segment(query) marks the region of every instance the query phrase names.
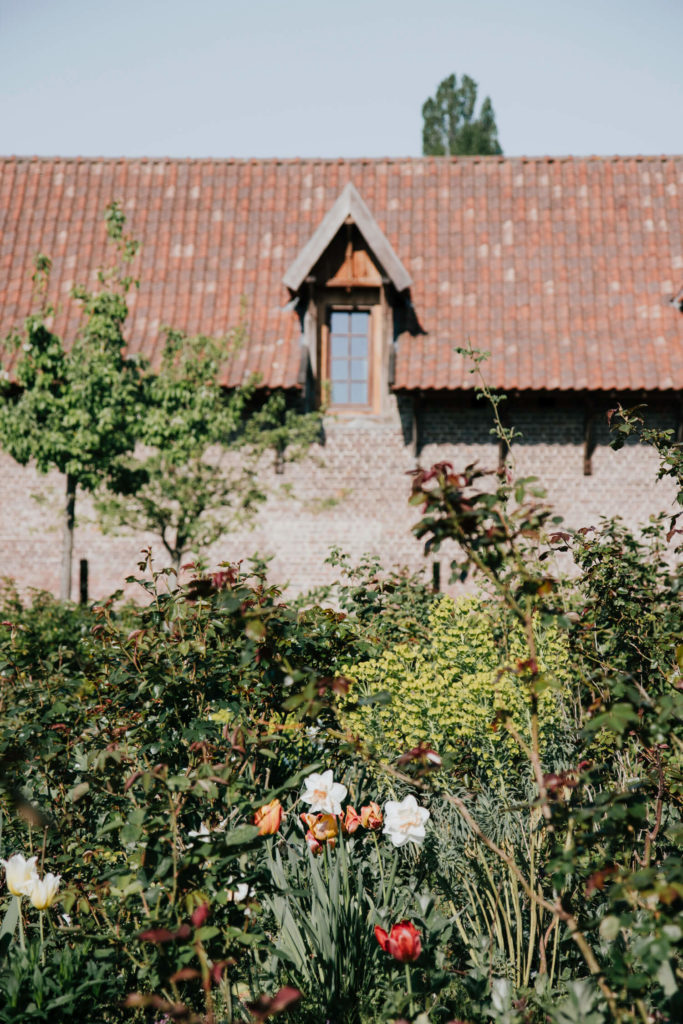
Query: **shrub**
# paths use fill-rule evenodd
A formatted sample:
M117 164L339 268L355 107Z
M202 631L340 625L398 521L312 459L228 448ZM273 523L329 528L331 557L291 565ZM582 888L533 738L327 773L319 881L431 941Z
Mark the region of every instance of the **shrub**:
M348 667L345 672L355 681L361 699L381 698L377 702L358 705L348 702L342 717L345 724L390 759L421 743L441 753L458 752L464 764L487 776L501 772L509 763L519 760L519 746L498 719L507 711L516 730L529 742L530 712L528 689L524 679L529 653L522 630L482 598L464 597L456 600L443 595L429 610L429 640L391 646L377 657ZM571 679L566 638L556 625L539 626L536 632L541 671L552 678L553 686L568 687ZM565 713L553 689L548 688L540 699L541 741L545 747L556 741L557 727ZM386 703L380 703L383 692L391 699Z

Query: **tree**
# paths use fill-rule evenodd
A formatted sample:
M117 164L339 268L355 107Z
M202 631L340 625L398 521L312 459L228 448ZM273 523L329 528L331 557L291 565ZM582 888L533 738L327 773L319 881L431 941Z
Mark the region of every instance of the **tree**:
M423 155L502 155L502 150L498 141L494 111L489 97L484 98L478 117L474 117L478 87L476 81L464 74L458 87L456 75L452 74L440 82L434 96L427 99L422 108L423 120Z
M76 490L93 491L110 478L123 454L132 450L136 440L136 410L141 394L142 364L134 357L125 357L122 329L128 312L125 297L134 280L126 273L138 246L123 234L124 218L117 203L111 203L106 212L107 234L116 246L118 260L114 269L99 272L100 291L92 292L76 287L72 294L83 305L83 324L70 350L47 324L55 310L45 302L51 262L44 254L36 256L33 280L41 309L26 318L22 335L17 333L6 339L5 348L19 353L14 371L15 382L0 380L0 445L22 466L33 460L41 473L56 469L65 476L60 595L63 601L70 599Z
M287 460L301 457L320 434L320 414L314 413L303 415L287 407L284 395L276 392L261 404L256 397L257 377L230 392L220 385L220 369L228 354L242 343L243 327L238 327L222 342L203 336L190 338L177 331L168 330L159 373L146 376L138 435L143 448L121 460L121 472L105 482L95 503L105 529L129 528L153 532L160 538L176 571L189 548L199 552L214 542L232 526L245 520L250 512L268 496L258 477L266 451L273 451L277 470Z
M266 451L273 451L277 471L290 459L299 458L320 435L320 413L298 415L278 392L263 401L257 400L257 377L230 392L219 384L222 364L244 338L241 325L227 339L191 338L169 328L159 371L151 372L143 359L126 356L123 328L127 315L126 293L136 283L127 271L139 245L124 234L125 217L115 201L106 210L107 231L119 254L116 266L98 274L100 290L92 293L79 286L72 291L83 307L83 324L70 350L47 326L54 309L45 302L50 266L48 257L37 256L34 280L41 310L25 319L24 332L7 339L6 347L19 352L14 382L0 379L0 445L22 465L34 460L41 473L57 468L66 477L60 598L70 600L76 489L96 492L95 503L105 530L126 527L157 533L176 568L190 545L199 553L267 497L258 477Z

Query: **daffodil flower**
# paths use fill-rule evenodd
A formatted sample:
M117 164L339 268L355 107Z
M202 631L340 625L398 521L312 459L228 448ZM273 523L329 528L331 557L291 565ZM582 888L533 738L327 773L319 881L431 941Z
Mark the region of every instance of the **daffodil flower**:
M411 842L421 845L425 837L425 824L431 815L428 810L418 805L414 795L407 795L403 801L387 801L384 810L384 824L383 833L389 836L394 846L399 847Z
M340 783L334 783L333 773L330 769L321 774L315 772L305 779L305 790L301 797L303 802L309 804L311 813L320 812L327 814L341 815L341 801L345 799L347 794L347 787Z

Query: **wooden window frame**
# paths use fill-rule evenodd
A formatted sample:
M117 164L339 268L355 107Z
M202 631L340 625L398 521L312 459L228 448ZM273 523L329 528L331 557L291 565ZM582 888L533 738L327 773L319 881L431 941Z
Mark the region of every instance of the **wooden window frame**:
M381 363L382 345L381 341L382 309L381 297L362 295L347 297L337 296L333 294L324 297L319 306L319 400L321 404L326 404L331 413L345 415L369 415L381 413ZM368 404L331 404L330 357L330 321L332 312L365 312L369 314L368 351Z
M322 378L330 390L329 407L333 411L366 413L372 411L373 401L373 367L374 357L372 307L357 303L340 305L335 303L327 307L323 326L324 330L324 343L322 349L323 371ZM331 357L330 348L332 335L331 328L331 319L334 313L368 313L367 330L367 401L363 403L333 403L331 396L332 381L331 376Z

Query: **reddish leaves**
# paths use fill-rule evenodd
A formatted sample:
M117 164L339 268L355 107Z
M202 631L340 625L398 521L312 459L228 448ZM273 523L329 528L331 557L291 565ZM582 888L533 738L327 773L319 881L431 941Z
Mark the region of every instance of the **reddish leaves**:
M184 923L174 933L165 928L150 929L139 934L138 938L143 941L147 941L157 943L163 943L187 939L192 935L192 930L188 924Z
M278 991L274 996L261 995L256 1002L246 1004L249 1010L256 1020L263 1021L270 1016L282 1012L294 1003L301 999L301 994L299 990L293 987L285 986Z

